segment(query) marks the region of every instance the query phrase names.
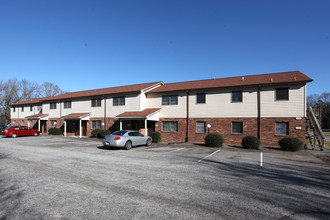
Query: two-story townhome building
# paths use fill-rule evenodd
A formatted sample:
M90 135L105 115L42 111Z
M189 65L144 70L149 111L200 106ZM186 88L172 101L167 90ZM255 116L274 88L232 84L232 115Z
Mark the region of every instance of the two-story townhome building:
M264 145L278 145L278 141L282 138L287 136L296 137L302 140L305 138L306 116L306 83L312 81L310 78L298 71L290 72L216 79L174 83L169 83L148 92L147 97L148 101L147 108L161 108L159 116L160 120L156 125L156 131L161 132L162 140L169 141L178 141L203 142L207 133L212 132L216 132L222 134L226 143L235 144L240 145L243 137L251 135L259 138Z
M13 104L11 110L12 124L23 124L39 128L44 134L52 127L61 128L65 135L90 136L92 129L107 129L113 131L121 129L134 129L146 134L156 131L161 133L162 141L169 142L203 142L206 135L211 132L217 132L223 135L226 144L240 144L243 137L250 135L258 137L263 145L278 145L278 140L284 137L296 137L304 141L306 122L306 83L313 80L298 71L289 72L226 78L173 83L165 84L161 82L149 83L69 93L47 98L29 100Z
M124 128L129 129L140 129L147 130L148 121L154 120L153 117L160 109L146 109L146 92L164 84L161 82L149 83L101 89L67 93L52 97L28 100L23 102L13 104L11 110L11 121L13 125L27 125L38 129L43 133L47 133L50 127L62 128L65 136L90 136L93 129L105 129L116 130ZM134 112L148 113L144 119L137 121L130 117L124 117L119 120L116 116L127 111ZM35 109L32 111L26 111L31 108Z

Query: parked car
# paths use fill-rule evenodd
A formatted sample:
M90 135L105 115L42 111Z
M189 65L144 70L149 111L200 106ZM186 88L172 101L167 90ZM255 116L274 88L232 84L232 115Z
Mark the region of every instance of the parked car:
M0 125L0 132L6 128L6 126L4 126Z
M123 147L127 150L131 149L132 146L146 145L149 146L152 144L152 138L149 136L145 136L139 132L134 130L120 130L122 131L117 131L113 133L110 135L105 136L105 137L102 142L103 142L103 146L119 147Z
M26 136L31 135L36 136L40 135L40 132L38 130L30 128L31 127L23 126L10 126L12 127L5 128L5 129L1 131L1 135L3 135L9 137L11 137L10 136L14 138L18 136Z

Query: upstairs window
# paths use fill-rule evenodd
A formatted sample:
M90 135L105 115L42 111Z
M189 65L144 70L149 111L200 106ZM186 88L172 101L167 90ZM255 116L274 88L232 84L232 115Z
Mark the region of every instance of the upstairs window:
M56 109L56 104L58 103L54 102L51 102L50 105L50 109Z
M92 99L91 102L91 106L94 107L101 107L101 98L96 98L98 99Z
M13 112L17 111L16 110L16 107L13 107Z
M113 97L113 106L121 106L125 105L125 96L120 96L122 97Z
M166 95L162 96L162 105L177 105L178 103L178 95Z
M276 129L275 134L278 135L289 135L289 123L287 122L276 122Z
M202 104L206 103L206 94L204 93L197 93L196 97L197 95L197 102L198 104Z
M241 90L239 91L232 91L232 102L242 102L242 91Z
M40 113L42 113L42 105L37 105L37 111Z
M71 107L71 101L64 101L64 109L70 109Z
M30 107L30 111L33 111L33 106L31 105Z
M277 101L282 100L289 100L289 89L287 88L277 88L276 91L276 99Z
M243 122L232 122L232 133L235 134L242 134L243 132Z
M24 112L24 106L21 107L21 112Z

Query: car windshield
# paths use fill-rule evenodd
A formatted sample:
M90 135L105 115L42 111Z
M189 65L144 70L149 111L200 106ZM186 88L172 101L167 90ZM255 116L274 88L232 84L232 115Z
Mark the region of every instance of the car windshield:
M121 136L125 134L126 133L128 132L124 130L121 131L118 131L111 134L114 135L120 135Z
M6 129L10 129L15 126L11 126L6 128Z

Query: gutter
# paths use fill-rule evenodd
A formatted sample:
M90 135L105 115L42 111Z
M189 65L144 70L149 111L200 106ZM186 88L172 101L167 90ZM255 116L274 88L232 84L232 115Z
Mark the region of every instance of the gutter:
M257 99L257 110L258 114L257 119L257 137L260 141L261 135L261 99L260 97L261 85L258 86Z
M186 101L186 112L187 110L186 115L186 135L185 142L188 142L189 140L189 90L185 91L187 92Z

